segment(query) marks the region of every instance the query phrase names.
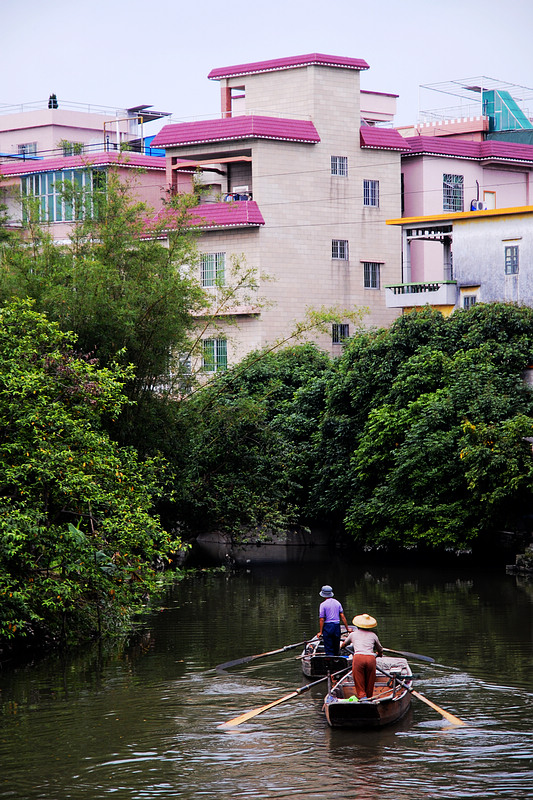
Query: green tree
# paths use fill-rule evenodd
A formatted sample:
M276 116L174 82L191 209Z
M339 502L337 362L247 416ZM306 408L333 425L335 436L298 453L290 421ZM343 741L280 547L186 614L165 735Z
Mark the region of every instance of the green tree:
M75 338L34 310L30 301L15 301L0 310L0 591L0 640L73 641L120 627L127 622L133 606L152 586L154 559L169 555L179 543L171 541L152 511L158 492L157 476L164 466L154 460L141 463L132 449L118 447L102 429L102 418L116 418L126 400L122 390L132 371L112 366L101 368L74 353Z
M433 311L414 312L399 319L388 331L376 331L354 338L338 362L336 375L331 385L322 426L315 500L319 512L325 513L328 505L356 538L370 545L389 543L463 546L487 531L505 526L516 527L533 500L530 448L524 438L533 434L533 397L522 379L522 371L529 364L533 345L533 309L502 304L486 304L446 318ZM497 442L493 449L486 443Z

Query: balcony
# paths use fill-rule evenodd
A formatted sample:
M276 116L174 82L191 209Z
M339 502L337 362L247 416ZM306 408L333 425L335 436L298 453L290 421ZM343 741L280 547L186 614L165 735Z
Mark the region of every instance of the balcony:
M434 306L456 306L457 286L456 281L428 281L424 282L390 285L385 287L386 295L386 308L393 308L420 307L427 305Z

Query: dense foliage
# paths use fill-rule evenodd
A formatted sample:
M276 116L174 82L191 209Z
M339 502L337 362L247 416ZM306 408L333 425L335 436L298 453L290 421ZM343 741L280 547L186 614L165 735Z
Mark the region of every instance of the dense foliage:
M161 465L150 461L141 463L132 449L119 448L102 429L102 416L116 417L125 401L121 390L130 373L116 367L99 368L73 351L73 338L33 310L29 301L16 301L0 310L0 596L0 639L74 641L124 625L133 605L150 590L154 557L169 554L173 546L152 511L157 489L155 474Z

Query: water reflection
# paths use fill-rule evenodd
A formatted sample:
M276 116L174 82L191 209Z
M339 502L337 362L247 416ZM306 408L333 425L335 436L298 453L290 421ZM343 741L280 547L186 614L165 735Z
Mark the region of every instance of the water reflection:
M472 797L523 800L530 797L533 777L532 688L532 591L525 579L499 574L459 574L355 564L331 557L328 562L258 566L232 574L202 574L176 585L147 619L144 635L129 649L90 650L67 659L51 659L31 667L0 673L0 798L23 800L96 800L112 796L121 800L256 798L379 798L383 800ZM219 675L214 665L299 641L316 632L320 585L331 582L349 617L366 610L378 618L381 642L393 648L437 657L438 665L411 664L419 676L415 686L440 706L468 721L467 727L456 728L415 698L409 716L390 728L366 733L329 729L321 710L324 693L320 685L228 732L216 726L235 715L277 699L306 683L294 651L248 663Z

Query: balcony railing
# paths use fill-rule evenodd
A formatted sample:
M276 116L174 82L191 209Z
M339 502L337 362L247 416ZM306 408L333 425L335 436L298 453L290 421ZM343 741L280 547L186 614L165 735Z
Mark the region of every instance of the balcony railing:
M456 281L425 281L427 282L408 283L385 286L386 294L386 307L391 308L399 308L429 305L456 305L457 287Z

